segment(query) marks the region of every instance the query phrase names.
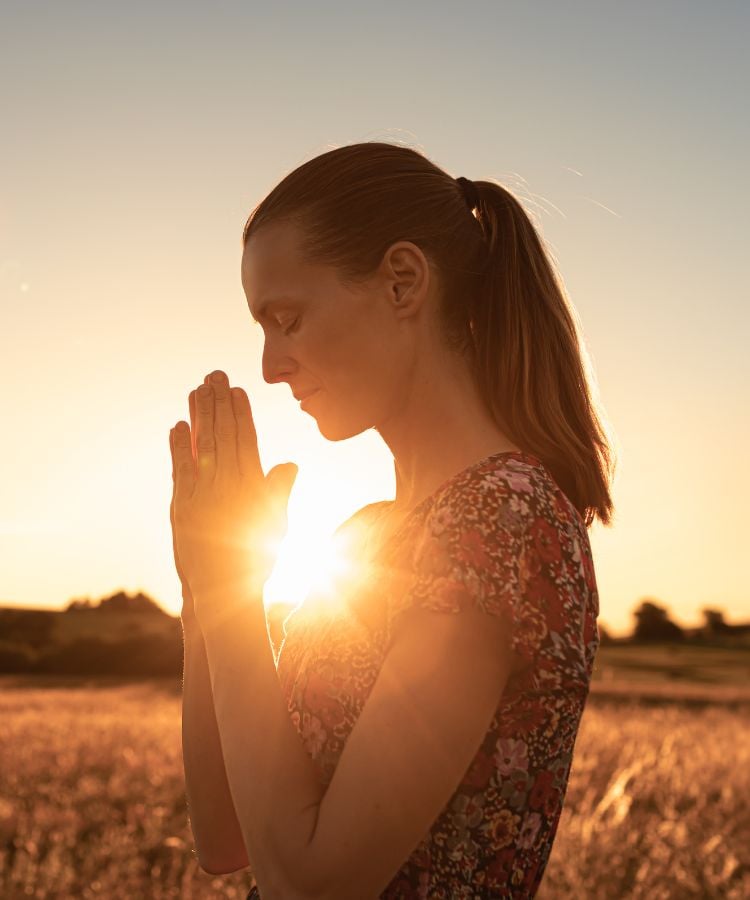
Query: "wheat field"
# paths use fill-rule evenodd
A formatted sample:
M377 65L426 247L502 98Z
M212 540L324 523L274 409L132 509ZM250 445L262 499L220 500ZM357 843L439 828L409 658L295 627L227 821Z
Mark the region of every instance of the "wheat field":
M180 744L180 685L171 680L97 686L84 682L51 685L0 677L0 896L4 898L245 898L249 883L248 871L217 877L200 870L192 846L185 801ZM750 898L750 717L747 706L644 705L591 699L581 724L567 798L539 898Z

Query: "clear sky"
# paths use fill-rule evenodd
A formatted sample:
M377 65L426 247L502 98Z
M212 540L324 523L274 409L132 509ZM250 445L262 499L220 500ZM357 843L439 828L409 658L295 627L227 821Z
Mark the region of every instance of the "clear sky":
M749 8L745 2L573 3L146 3L4 3L0 33L0 364L5 391L0 449L0 604L62 608L71 598L143 590L172 612L179 611L179 584L171 556L169 428L188 415L187 394L215 367L247 390L254 408L263 466L293 459L301 468L290 502L290 535L265 598L298 601L304 574L336 524L367 502L395 495L392 459L375 431L336 445L325 441L284 385L266 385L260 371L262 331L252 326L239 278L241 228L251 208L294 167L334 146L365 140L393 140L419 149L454 176L498 180L519 194L551 247L583 325L602 400L619 442L615 525L591 530L604 624L617 633L631 627L630 611L643 596L656 597L682 623L696 623L706 604L724 608L730 621L750 618L748 561L750 326L747 279Z

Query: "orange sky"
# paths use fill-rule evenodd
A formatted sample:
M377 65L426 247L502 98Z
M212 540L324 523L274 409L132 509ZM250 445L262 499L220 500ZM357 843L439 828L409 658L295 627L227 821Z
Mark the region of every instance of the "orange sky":
M230 4L183 11L178 19L146 6L79 11L45 2L16 8L6 19L0 83L5 133L0 148L0 359L5 387L6 430L0 451L0 602L59 609L74 597L144 590L172 612L179 610L179 586L171 557L169 428L188 414L187 395L215 367L250 393L265 468L292 459L301 467L290 505L290 536L266 598L299 600L311 566L334 527L365 502L393 496L395 485L389 452L372 431L342 444L327 443L284 385L267 386L260 374L261 333L252 327L239 279L240 234L248 212L289 170L331 146L367 139L399 140L420 149L454 175L498 179L520 195L550 243L581 321L619 449L615 527L591 531L604 622L617 632L630 628L630 610L647 594L667 605L679 622L697 623L703 605L720 606L731 620L750 618L745 540L750 489L747 471L748 307L745 266L748 118L741 116L748 65L740 40L748 15L737 5L718 16L666 2L646 22L636 9L544 10L482 4L482 29L450 5L439 18L416 6L400 10L397 30L383 12L331 4L294 15Z

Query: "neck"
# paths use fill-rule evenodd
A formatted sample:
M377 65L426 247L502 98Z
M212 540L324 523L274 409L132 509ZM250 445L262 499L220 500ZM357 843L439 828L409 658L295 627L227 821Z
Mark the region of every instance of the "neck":
M415 376L389 418L377 429L393 454L396 483L396 497L390 513L394 518L407 513L435 491L440 485L465 468L496 452L518 450L492 419L463 360L451 354L449 363L436 366L430 371Z

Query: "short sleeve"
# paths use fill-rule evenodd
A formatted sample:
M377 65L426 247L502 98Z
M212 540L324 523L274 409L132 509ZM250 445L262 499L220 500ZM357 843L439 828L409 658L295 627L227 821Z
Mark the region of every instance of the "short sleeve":
M487 473L468 482L459 484L438 499L414 533L401 557L398 584L389 601L389 633L395 633L400 613L414 607L457 614L466 609L476 609L504 620L510 630L512 650L525 661L533 661L548 638L555 608L560 604L555 583L546 577L538 557L536 505L531 496L534 490L531 475L525 480L518 475L513 484L499 473ZM552 527L544 535L555 540Z

